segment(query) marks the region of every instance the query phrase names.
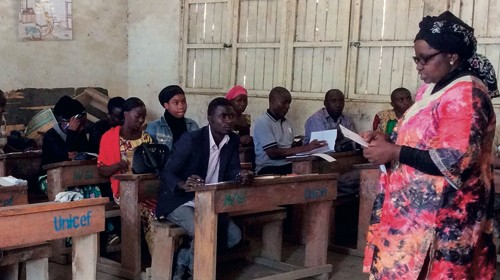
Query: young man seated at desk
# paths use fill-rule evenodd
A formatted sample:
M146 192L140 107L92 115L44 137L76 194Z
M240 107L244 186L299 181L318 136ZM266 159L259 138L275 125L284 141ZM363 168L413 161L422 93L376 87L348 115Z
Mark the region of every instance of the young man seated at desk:
M254 140L256 159L256 174L277 174L284 175L292 173L292 164L286 161L285 158L299 153L308 152L317 148L325 146L327 142L314 140L303 146L292 147L294 136L291 124L285 117L289 109L292 100L290 92L286 88L280 87L275 87L270 91L269 98L269 109L256 120L254 128Z
M343 92L337 89L332 89L327 91L324 98L324 108L322 108L308 118L305 124L305 134L304 143L307 144L310 142L312 132L335 129L337 129L337 136L335 148L336 152L353 150L357 147L354 142L344 137L340 129L340 125L341 125L352 131L355 131L354 124L350 118L342 113L345 105L345 98Z
M197 130L184 133L174 147L172 155L160 175L160 194L156 210L156 214L159 219L165 218L186 230L191 237L194 235L194 193L188 191L192 187L201 186L205 183L209 184L225 181L230 181L240 178L242 183L251 183L252 173L246 170L240 170L239 151L239 137L233 132L234 110L230 101L223 98L215 98L208 106L208 119L209 125ZM241 232L237 225L226 215L219 215L218 224L219 229L218 244L230 249L241 241ZM192 274L193 262L193 241L189 248L184 248L179 251L173 279L182 279L184 272L187 267Z

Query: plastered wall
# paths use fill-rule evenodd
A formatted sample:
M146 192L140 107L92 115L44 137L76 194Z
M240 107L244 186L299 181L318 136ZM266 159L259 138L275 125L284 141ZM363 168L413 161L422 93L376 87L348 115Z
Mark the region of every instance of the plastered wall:
M19 0L2 0L0 6L0 88L6 91L28 87L39 88L54 88L94 86L107 88L111 94L127 93L127 62L128 58L127 35L127 1L121 0L109 0L105 1L97 0L73 1L73 41L48 41L22 42L18 41L18 19Z
M18 0L5 0L0 2L0 88L7 91L28 87L39 88L53 88L94 86L108 89L111 96L137 96L144 100L147 106L150 120L159 117L163 110L157 100L158 92L166 85L179 83L180 33L181 0L111 0L105 1L97 0L73 1L73 41L21 42L17 41L18 10L19 4ZM390 107L389 103L372 103L347 101L345 111L354 120L358 131L370 129L374 113ZM288 117L292 122L296 134L302 134L305 120L323 105L321 100L302 100L294 98ZM187 115L202 125L206 125L206 109L208 102L216 96L193 94L187 94L189 106ZM267 98L250 97L247 112L255 119L268 108Z

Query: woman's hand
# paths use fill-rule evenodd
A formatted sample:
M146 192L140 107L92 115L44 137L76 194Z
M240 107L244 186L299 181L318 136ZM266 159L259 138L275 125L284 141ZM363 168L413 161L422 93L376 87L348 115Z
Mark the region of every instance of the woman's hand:
M369 162L378 165L387 163L395 160L399 160L399 155L401 147L398 145L393 144L388 142L386 138L386 134L382 133L375 134L371 134L366 136L368 137L362 136L369 142L369 146L363 150L363 154L365 158L367 158Z

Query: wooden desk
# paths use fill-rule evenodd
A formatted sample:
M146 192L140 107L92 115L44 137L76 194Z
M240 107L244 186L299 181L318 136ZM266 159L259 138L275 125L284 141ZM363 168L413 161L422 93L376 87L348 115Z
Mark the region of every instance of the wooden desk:
M17 178L24 179L26 180L34 176L37 176L40 169L41 163L41 158L42 150L36 150L34 151L20 152L4 154L0 154L0 176L7 176L11 175Z
M47 171L47 187L48 185L47 193L49 201L53 201L57 193L65 191L67 187L86 185L94 185L109 182L109 178L100 176L97 169L97 159L92 160L81 160L67 161L45 165L42 168Z
M98 264L98 270L102 272L129 279L140 279L141 267L141 224L140 207L139 202L149 199L157 199L158 195L159 183L158 177L154 174L122 174L113 176L120 181L120 202L121 224L121 262L119 263L101 257Z
M380 175L380 171L379 166L367 163L369 164L363 164L355 165L354 168L360 170L360 188L359 195L360 199L359 208L358 231L357 244L356 250L358 255L363 256L365 247L367 243L366 236L370 224L371 214L375 198L378 192L378 188Z
M28 201L27 186L25 185L21 186L18 186L0 187L0 207L17 205L28 204Z
M97 198L63 203L53 202L12 206L0 208L0 248L15 246L22 246L73 236L73 261L72 265L73 273L73 280L91 280L96 279L96 267L98 247L97 237L97 233L104 230L104 206L107 202L107 198ZM48 272L40 271L40 274Z
M94 185L109 182L109 178L100 176L97 169L97 159L92 160L81 160L67 161L45 165L42 167L47 173L47 193L49 201L54 201L57 194L66 190L67 187L86 185ZM69 262L72 257L68 254L71 252L71 248L67 248L64 243L64 240L52 241L53 249L53 256L51 260L61 264L65 264Z
M337 173L341 174L352 170L353 164L367 163L367 160L364 158L361 150L354 151L333 153L326 153L337 160L330 163L331 162L326 161L321 158L314 156L303 157L295 158L287 158L287 162L288 161L292 162L292 173L297 174L310 174L317 173L321 174L332 173Z
M19 152L4 154L0 154L0 176L11 176L28 181L28 190L37 190L39 186L38 185L38 179L40 171L41 163L41 150L34 150L36 151Z
M217 214L221 213L255 209L263 209L277 205L296 204L306 204L305 221L304 226L307 230L305 249L305 267L293 267L297 269L280 274L280 279L295 279L318 275L325 280L332 269L332 265L327 263L328 228L332 203L336 196L336 174L325 174L321 175L308 175L262 180L255 180L253 184L247 186L231 183L223 183L207 185L195 189L195 213L194 276L195 280L215 279L216 275L217 218ZM277 267L291 266L275 261L268 261L263 263Z

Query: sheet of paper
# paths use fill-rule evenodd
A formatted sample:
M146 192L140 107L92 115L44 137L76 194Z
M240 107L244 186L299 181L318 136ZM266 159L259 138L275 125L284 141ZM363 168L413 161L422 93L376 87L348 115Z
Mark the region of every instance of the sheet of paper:
M335 148L335 143L337 136L337 132L336 128L331 130L315 131L311 133L311 137L310 138L312 142L312 140L325 141L328 143L328 147L323 147L333 151Z
M359 144L364 147L368 147L368 142L365 141L361 136L354 132L341 125L340 125L343 135L348 138Z
M313 154L312 155L312 156L316 156L321 158L329 162L332 162L337 160L331 156L327 154L321 153L315 153Z

